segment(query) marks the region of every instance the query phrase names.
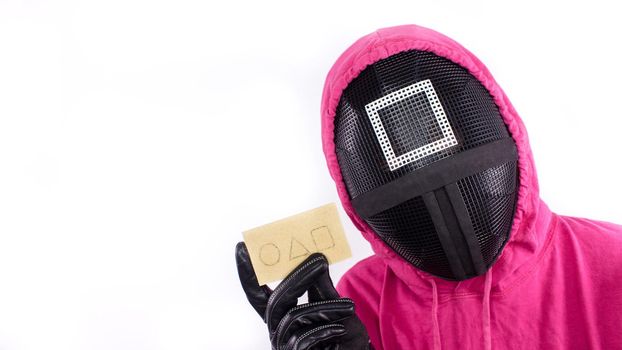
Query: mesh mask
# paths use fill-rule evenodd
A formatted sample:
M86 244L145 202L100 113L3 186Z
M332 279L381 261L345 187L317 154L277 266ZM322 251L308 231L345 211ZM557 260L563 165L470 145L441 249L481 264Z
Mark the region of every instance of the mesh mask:
M508 240L517 200L517 150L496 105L486 88L464 68L431 52L411 50L399 53L368 66L344 90L336 111L334 135L337 158L348 193L355 211L389 247L417 268L437 276L452 280L462 280L483 274L494 263Z

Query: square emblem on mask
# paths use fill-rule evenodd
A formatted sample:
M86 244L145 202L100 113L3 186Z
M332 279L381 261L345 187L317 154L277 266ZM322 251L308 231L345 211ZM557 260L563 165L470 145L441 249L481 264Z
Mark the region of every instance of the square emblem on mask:
M413 84L368 103L365 108L390 170L393 171L405 165L458 144L443 108L437 96L431 81L427 79Z

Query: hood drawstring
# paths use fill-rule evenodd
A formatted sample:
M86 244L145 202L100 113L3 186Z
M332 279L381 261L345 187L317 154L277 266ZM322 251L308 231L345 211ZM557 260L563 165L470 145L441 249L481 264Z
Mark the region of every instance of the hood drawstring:
M490 304L490 298L492 286L492 269L490 269L486 272L485 277L484 292L482 302L482 327L484 347L485 350L492 350L491 339L491 327ZM432 286L432 292L433 296L432 301L433 325L434 335L433 333L434 350L441 350L440 330L438 315L438 291L436 283L434 279L429 279Z
M436 283L434 279L430 279L432 286L433 297L432 304L433 321L434 331L434 350L441 350L440 330L438 318L438 292Z
M491 341L490 308L490 300L492 277L492 269L490 269L486 272L485 276L484 293L482 303L482 327L484 346L484 350L491 350Z

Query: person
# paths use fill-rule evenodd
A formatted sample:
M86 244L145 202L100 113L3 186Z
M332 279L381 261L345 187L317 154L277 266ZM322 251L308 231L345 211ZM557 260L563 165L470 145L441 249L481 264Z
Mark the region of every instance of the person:
M513 106L485 66L474 55L454 41L430 29L412 25L384 28L361 38L341 55L326 77L321 109L323 147L328 167L347 215L370 243L375 254L359 262L342 277L335 291L329 276L326 259L320 254L313 254L273 290L258 286L243 242L235 248L240 278L249 300L268 325L272 349L622 349L622 227L609 223L554 214L539 197L538 180L526 130ZM307 292L310 302L298 306L298 298Z

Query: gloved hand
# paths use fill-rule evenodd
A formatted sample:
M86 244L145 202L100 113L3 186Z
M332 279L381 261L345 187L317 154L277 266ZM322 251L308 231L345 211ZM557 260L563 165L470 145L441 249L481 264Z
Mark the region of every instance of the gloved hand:
M267 325L273 350L364 350L371 349L367 332L360 320L354 313L354 302L350 299L340 297L333 285L328 272L328 263L324 254L316 253L311 255L288 275L273 291L268 286L259 286L245 244L241 242L236 245L236 258L239 277L248 300ZM308 292L308 303L299 305L297 299Z

